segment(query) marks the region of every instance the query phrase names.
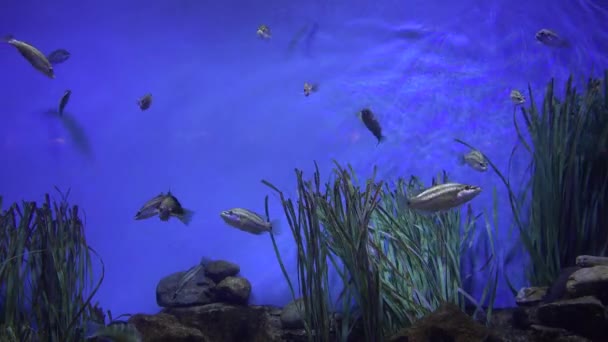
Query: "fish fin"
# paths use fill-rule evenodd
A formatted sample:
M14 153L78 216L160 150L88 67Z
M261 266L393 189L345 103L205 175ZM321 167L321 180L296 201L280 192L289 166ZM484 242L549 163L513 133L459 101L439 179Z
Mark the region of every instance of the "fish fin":
M464 165L466 163L465 159L465 155L463 154L459 154L457 157L458 164L460 165Z
M86 322L85 331L85 339L91 339L96 337L99 336L99 332L106 326L103 324L91 321Z
M382 143L386 141L387 137L383 135L381 135L379 139L378 137L377 147L378 146Z
M190 210L186 209L183 209L183 214L176 216L179 220L187 226L189 225L191 221L194 214L194 212Z
M275 220L270 221L271 228L270 231L273 235L280 235L281 233L280 220L277 219Z

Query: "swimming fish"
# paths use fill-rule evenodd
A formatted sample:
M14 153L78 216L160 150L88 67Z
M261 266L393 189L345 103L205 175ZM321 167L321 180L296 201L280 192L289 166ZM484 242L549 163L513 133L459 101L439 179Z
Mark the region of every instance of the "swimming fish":
M535 35L535 39L544 45L551 47L565 47L569 46L569 43L558 35L558 34L548 29L540 29Z
M37 70L41 72L49 78L54 79L55 77L54 71L53 67L45 55L36 48L29 44L22 41L17 40L10 35L4 38L7 43L15 47L24 58Z
M435 212L448 210L459 206L473 199L483 190L477 186L454 183L444 183L435 185L425 190L416 196L410 197L407 201L407 206L410 208L423 211Z
M65 108L67 104L69 101L71 94L71 90L66 90L60 100L58 111L59 115L62 116Z
M152 95L149 93L147 93L139 99L137 100L137 104L142 111L149 109L151 105L152 101Z
M161 192L160 194L151 199L147 201L135 215L135 220L140 220L149 218L159 214L159 207L163 199L165 198L165 194Z
M67 50L63 49L58 49L53 51L46 56L50 63L54 65L62 63L69 59L71 55Z
M158 211L159 217L161 221L168 221L170 217L174 217L178 218L181 222L188 226L191 221L192 217L194 213L193 211L183 208L178 199L169 192L163 197L158 207Z
M257 36L265 40L267 40L271 38L272 36L270 29L267 25L265 25L263 24L259 26L256 32Z
M87 329L85 339L87 340L96 339L98 340L107 339L113 342L141 342L142 338L138 330L130 323L122 321L114 321L107 325L91 322L87 323Z
M358 113L359 117L362 121L368 130L375 136L378 141L378 145L385 140L386 137L382 134L382 128L379 122L373 112L369 108L364 108Z
M526 100L524 96L520 91L516 90L511 90L510 95L510 97L512 101L515 105L519 105L525 103Z
M304 88L304 95L308 97L311 93L315 92L318 90L318 86L319 85L306 82L304 84L303 90Z
M481 172L485 172L488 168L488 164L484 155L480 151L476 150L471 150L469 153L463 154L459 156L459 161L461 165L467 164L474 169Z
M278 226L278 221L269 222L260 215L250 210L242 208L236 208L223 211L220 214L221 218L229 225L240 230L257 235L262 234L266 232L270 232L275 235L279 233Z

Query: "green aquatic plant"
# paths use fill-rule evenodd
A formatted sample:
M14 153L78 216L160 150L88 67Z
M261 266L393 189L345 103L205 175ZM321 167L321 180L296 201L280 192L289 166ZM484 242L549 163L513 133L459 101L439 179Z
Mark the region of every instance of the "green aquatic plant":
M0 215L0 288L0 340L8 342L17 341L79 341L83 339L83 328L85 321L94 320L96 308L90 304L103 279L104 270L102 262L101 278L95 283L91 263L91 254L98 254L87 244L84 234L84 224L78 206L69 206L66 194L61 201L52 201L47 194L45 200L40 206L33 202L15 203Z
M310 341L326 341L332 327L328 325L329 317L328 265L332 265L338 272L344 287L340 297L342 304L342 324L334 330L344 342L356 323L360 321L366 341L380 341L437 308L445 301L464 305L465 299L472 300L481 311L480 303L488 304L490 316L496 288L497 270L493 268L491 278L485 288L481 300L476 301L462 289L461 258L471 247L471 237L478 217L473 217L470 207L464 224L459 210L433 215L422 214L404 207L399 200L405 198L406 193L419 191L423 185L414 177L409 182L399 179L395 188L375 179L375 172L361 187L352 168L344 168L336 163L331 181L322 185L318 167L310 181L304 180L302 171L296 170L299 197L294 201L285 197L283 193L267 181L262 181L278 193L289 224L295 239L298 252L298 279L304 301L305 324ZM295 292L283 265L273 237L277 257L295 298ZM492 225L486 218L486 227L491 237ZM493 226L496 227L496 213L495 209ZM495 266L491 259L486 264Z
M520 127L515 110L513 119L520 144L513 148L511 157L521 145L531 157L530 163L531 177L517 193L508 175L504 175L490 160L489 163L507 188L514 220L524 247L531 260L526 276L533 285L549 285L558 275L562 268L573 264L577 256L583 254L606 255L608 250L608 154L608 72L606 70L603 81L590 79L584 92L579 93L575 88L571 77L566 81L564 98L558 99L554 91L554 79L547 85L541 107L536 105L533 93L529 86L530 107L521 107L521 116L525 124L525 128ZM466 142L458 141L470 147Z

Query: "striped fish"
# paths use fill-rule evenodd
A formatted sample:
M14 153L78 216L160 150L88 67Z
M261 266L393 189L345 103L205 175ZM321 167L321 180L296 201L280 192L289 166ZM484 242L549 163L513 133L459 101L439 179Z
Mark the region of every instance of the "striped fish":
M234 208L229 210L223 211L220 214L221 218L229 225L240 230L257 235L264 234L262 233L270 232L275 235L279 233L278 228L278 222L274 221L270 222L266 220L260 215L250 210L242 208Z
M483 190L477 186L454 183L445 183L432 186L419 194L408 199L407 202L407 206L413 209L424 211L435 212L448 210L459 206L473 199Z

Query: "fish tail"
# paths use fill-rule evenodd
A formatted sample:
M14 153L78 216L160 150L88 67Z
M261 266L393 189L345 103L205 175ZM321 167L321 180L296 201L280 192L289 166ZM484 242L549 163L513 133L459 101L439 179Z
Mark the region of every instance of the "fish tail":
M91 339L96 337L99 336L99 332L106 326L103 324L97 323L92 321L88 321L86 324L85 329L85 338L87 339Z
M280 235L281 233L281 231L280 220L277 219L270 222L270 233L274 235Z
M383 135L381 135L378 139L377 146L386 141L387 137Z
M183 214L178 216L177 218L183 223L187 226L189 225L191 221L194 214L194 212L190 210L186 209L183 209L184 213Z
M459 154L458 156L457 154L457 158L458 164L463 165L464 165L466 161L465 160L465 155L463 154Z

